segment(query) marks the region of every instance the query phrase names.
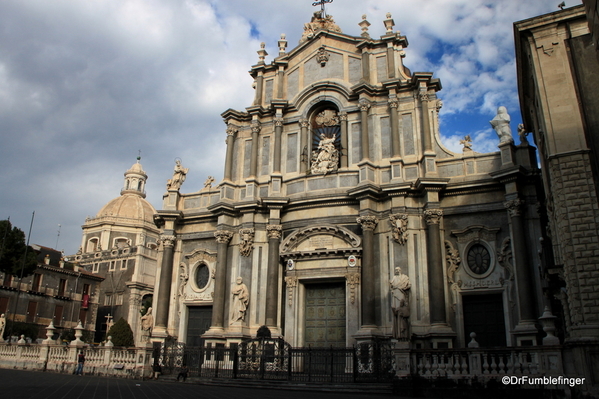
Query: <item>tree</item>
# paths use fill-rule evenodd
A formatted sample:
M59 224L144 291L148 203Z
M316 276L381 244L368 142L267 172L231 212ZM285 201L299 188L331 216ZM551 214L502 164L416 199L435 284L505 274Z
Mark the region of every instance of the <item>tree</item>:
M21 276L21 270L23 267L23 277L33 273L37 266L37 256L32 247L26 245L25 234L21 229L12 226L9 220L0 220L0 271L17 276ZM27 255L24 265L23 264L25 252Z
M106 335L112 337L112 343L116 346L127 346L129 347L134 346L134 339L133 332L128 322L121 317L109 330Z

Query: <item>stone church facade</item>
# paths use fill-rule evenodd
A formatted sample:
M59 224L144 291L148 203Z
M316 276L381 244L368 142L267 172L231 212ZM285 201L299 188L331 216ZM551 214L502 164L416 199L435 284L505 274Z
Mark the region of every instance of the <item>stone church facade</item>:
M210 179L198 192L182 193L180 187L187 171L178 164L155 219L161 231L154 302L155 316L154 341L173 337L192 346L206 343L229 345L254 336L262 324L293 346L350 346L362 341L385 337L411 342L413 348L466 347L474 331L481 346L538 345L541 340L535 322L543 312L540 252L542 231L537 206L542 199L535 149L528 142L516 146L504 122L496 153L473 152L469 136L463 140L463 152L455 153L442 146L437 117L442 104L437 95L442 83L429 72L411 72L404 64L408 39L395 30L390 13L383 22L387 32L379 38L370 38L366 16L360 23L362 36L344 35L330 16L316 12L298 45L289 51L284 34L278 42L279 52L269 64L264 44L258 52L259 62L250 69L256 91L254 101L244 110L227 110L222 114L226 127L226 156L223 181L214 188Z

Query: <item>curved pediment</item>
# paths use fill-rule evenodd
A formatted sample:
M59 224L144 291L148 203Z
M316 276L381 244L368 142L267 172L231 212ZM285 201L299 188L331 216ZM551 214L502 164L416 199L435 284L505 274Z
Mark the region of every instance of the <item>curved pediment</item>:
M282 243L280 249L281 255L288 255L294 253L304 253L317 251L338 252L344 252L349 249L354 250L358 249L361 244L361 238L347 229L340 226L330 225L321 225L313 226L297 230L286 238Z

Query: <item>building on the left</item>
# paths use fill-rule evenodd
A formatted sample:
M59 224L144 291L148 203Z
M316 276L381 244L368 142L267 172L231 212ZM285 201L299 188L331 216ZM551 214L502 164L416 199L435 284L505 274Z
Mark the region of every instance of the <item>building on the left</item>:
M26 337L33 339L45 337L46 328L52 321L59 334L66 330L74 328L80 320L85 330L93 330L97 312L99 288L104 277L87 272L76 265L65 261L60 251L35 244L31 246L37 254L38 264L33 274L24 278L19 283L19 278L7 273L0 273L0 313L5 315L6 320L18 323L26 323L33 328L28 330L33 333L37 330L39 335ZM16 331L6 327L4 336L14 335Z

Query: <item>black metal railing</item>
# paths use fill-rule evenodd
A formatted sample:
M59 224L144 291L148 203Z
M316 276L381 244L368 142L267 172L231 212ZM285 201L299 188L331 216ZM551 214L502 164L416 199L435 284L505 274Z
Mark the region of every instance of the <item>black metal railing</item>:
M254 379L261 380L283 380L297 382L369 382L388 381L394 377L394 358L391 345L386 342L363 343L355 347L347 348L311 348L293 348L281 339L256 339L225 347L220 345L214 346L191 347L177 342L166 343L156 350L154 356L161 364L164 374L176 375L182 366L189 368L189 375L204 378Z

